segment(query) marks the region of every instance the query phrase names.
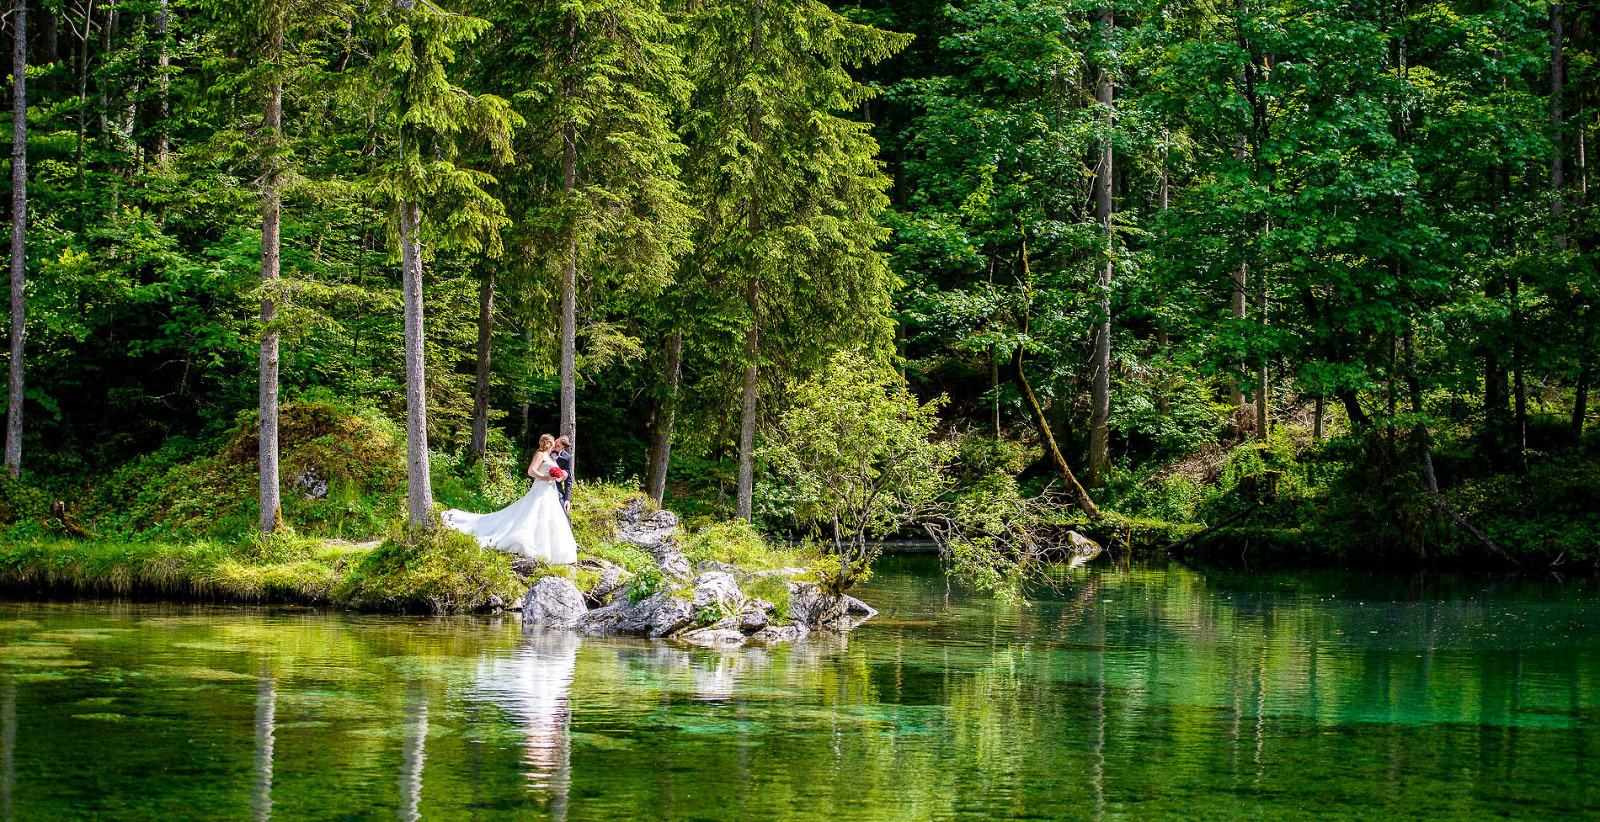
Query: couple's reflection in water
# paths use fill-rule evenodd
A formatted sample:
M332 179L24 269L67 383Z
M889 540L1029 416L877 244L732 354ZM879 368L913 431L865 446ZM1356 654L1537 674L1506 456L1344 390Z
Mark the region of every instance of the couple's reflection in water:
M508 714L521 728L524 767L530 793L540 800L553 820L565 819L571 780L571 692L582 638L572 632L526 630L519 648L509 656L486 656L479 663L470 698L492 703Z

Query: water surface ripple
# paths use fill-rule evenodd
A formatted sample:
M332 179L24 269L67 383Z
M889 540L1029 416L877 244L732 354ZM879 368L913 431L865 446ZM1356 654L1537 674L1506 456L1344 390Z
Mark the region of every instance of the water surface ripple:
M890 559L862 595L884 612L848 638L723 652L521 629L513 618L382 618L316 610L182 606L144 603L0 603L0 816L7 820L906 820L1600 819L1600 602L1592 585L1453 578L1377 578L1345 574L1216 574L1171 567L1081 569L1059 590L1014 607L960 593L924 558Z

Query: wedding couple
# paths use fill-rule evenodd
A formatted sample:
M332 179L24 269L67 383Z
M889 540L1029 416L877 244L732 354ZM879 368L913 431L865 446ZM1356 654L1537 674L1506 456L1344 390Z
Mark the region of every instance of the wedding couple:
M527 493L506 508L488 514L477 514L452 508L443 513L443 521L448 527L475 536L481 545L555 564L570 564L576 560L576 545L570 525L571 463L570 441L565 435L558 439L544 433L527 471L534 484Z

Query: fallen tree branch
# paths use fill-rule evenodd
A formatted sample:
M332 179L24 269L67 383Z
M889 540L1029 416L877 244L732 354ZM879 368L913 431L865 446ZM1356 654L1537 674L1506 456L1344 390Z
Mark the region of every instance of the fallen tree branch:
M1163 547L1162 552L1169 552L1182 547L1246 517L1263 507L1263 503L1258 501L1248 508L1235 514L1220 522L1203 530Z
M1521 564L1517 560L1464 518L1461 514L1442 500L1435 497L1431 503L1435 510L1453 520L1471 535L1497 555L1509 562L1517 568L1521 568Z

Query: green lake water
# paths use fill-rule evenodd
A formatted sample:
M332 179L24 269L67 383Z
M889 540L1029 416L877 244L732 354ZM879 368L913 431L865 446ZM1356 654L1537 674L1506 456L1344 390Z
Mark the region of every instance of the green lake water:
M724 652L521 629L514 618L381 618L309 609L205 607L119 602L0 602L0 806L4 820L771 820L1369 820L1600 819L1600 599L1593 584L1327 574L1209 574L1172 566L1080 569L1060 592L1014 607L952 590L928 558L891 558L861 595L884 612L845 639Z

